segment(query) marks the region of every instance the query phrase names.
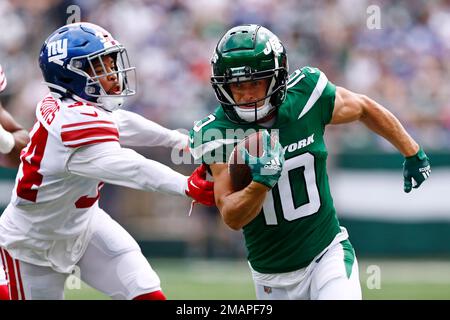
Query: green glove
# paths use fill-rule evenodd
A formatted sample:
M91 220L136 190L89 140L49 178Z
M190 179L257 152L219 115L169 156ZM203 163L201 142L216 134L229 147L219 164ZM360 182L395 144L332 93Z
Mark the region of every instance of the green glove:
M412 188L418 188L430 175L431 171L429 159L423 150L420 147L417 154L409 157L405 157L405 160L403 164L404 190L407 194L410 192Z
M245 162L250 167L254 181L260 183L271 189L278 181L281 175L284 162L284 150L280 143L277 140L274 147L271 146L271 141L270 136L267 130L264 130L262 134L263 142L263 155L260 157L255 157L249 154L243 145L239 150L241 156Z

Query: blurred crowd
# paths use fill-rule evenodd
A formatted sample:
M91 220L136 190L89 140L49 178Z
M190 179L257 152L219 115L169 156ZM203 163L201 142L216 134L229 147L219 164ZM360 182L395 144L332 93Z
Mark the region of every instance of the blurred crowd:
M6 97L2 97L11 113L27 126L32 125L35 102L48 90L43 86L37 62L40 45L53 30L67 22L73 22L71 5L78 5L81 20L97 23L107 29L128 48L132 62L137 66L139 91L129 108L171 128L189 128L193 122L212 111L217 105L209 83L210 69L209 61L216 43L225 30L234 25L242 23L259 23L271 29L280 37L288 51L291 70L304 65L316 66L323 70L334 83L368 95L383 104L399 118L415 138L428 149L439 151L450 149L450 25L450 0L425 1L311 0L302 1L290 0L163 0L33 0L1 0L0 8L0 62L5 66L10 85ZM350 149L394 151L387 143L357 126L336 130L338 151Z

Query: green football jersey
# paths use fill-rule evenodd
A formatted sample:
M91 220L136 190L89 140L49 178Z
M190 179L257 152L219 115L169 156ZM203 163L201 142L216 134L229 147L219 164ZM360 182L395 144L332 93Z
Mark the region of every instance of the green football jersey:
M319 69L309 67L295 70L289 78L286 99L279 108L275 124L268 130L272 133L277 131L280 143L285 150L285 162L282 174L277 184L267 195L261 213L243 228L249 261L253 269L262 273L280 273L293 271L305 267L324 249L330 244L340 229L330 191L326 167L327 152L323 137L326 124L330 122L334 106L336 88ZM191 151L195 160L207 163L225 163L234 147L244 136L264 128L256 124L235 124L228 119L220 106L208 117L196 123L190 133Z

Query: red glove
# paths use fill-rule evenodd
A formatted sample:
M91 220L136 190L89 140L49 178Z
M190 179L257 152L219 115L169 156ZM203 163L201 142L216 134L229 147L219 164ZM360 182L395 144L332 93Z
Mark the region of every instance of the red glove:
M185 192L190 197L196 202L200 203L207 206L215 206L214 193L213 186L214 188L214 183L206 180L206 172L207 168L205 164L200 165L202 166L197 167L188 179L188 186Z

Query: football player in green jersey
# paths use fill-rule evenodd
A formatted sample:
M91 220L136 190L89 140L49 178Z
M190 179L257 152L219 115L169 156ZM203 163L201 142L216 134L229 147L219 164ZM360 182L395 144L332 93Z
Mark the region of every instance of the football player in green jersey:
M361 121L370 129L392 143L404 157L404 192L410 192L412 188L418 188L430 173L430 165L426 154L405 130L395 116L382 106L365 95L357 94L331 83L320 69L309 67L297 68L289 77L286 51L277 36L264 27L256 25L242 25L231 29L219 40L212 59L212 85L221 106L205 119L197 122L191 132L191 151L194 157L209 165L215 184L214 191L216 203L225 223L234 230L243 229L250 267L255 284L257 299L361 299L357 260L346 230L339 225L329 187L326 166L327 152L323 137L326 125ZM227 167L228 157L238 139L229 132L260 130L277 131L281 148L265 144L265 156L255 160L260 164L251 165L253 180L248 186L238 192L233 190ZM267 160L267 155L281 165L264 175L259 170ZM246 162L249 158L244 149L239 151Z

